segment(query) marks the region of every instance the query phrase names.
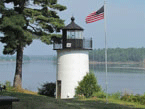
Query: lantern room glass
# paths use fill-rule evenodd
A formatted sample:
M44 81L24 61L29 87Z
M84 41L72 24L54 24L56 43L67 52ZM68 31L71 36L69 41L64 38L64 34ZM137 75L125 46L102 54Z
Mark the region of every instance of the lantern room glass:
M83 31L75 30L68 30L67 33L67 39L83 39Z

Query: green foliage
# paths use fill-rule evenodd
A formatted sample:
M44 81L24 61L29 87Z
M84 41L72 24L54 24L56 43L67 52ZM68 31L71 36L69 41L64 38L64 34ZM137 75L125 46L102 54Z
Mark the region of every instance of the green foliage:
M48 5L52 5L57 3L57 0L34 0L34 3L37 4L42 4L45 5L43 4Z
M5 83L6 87L11 87L11 82L10 81L6 81Z
M12 55L17 52L16 69L14 80L14 87L21 87L22 75L22 65L23 53L24 47L31 44L33 40L33 39L38 38L42 41L47 44L51 44L51 37L53 33L60 32L60 30L64 25L64 20L60 19L60 18L57 12L62 11L66 9L66 7L61 5L57 4L57 0L33 0L33 6L32 8L30 0L0 0L0 31L4 36L5 37L0 37L0 42L4 43L5 44L3 52L3 54L8 54ZM13 4L11 8L5 7L8 6L4 4L10 3Z
M76 96L83 95L87 98L93 96L91 95L95 92L99 92L101 89L97 82L96 78L94 74L95 73L87 73L86 76L84 76L83 80L78 83L79 84L77 88L74 90L76 90L75 94L76 92Z
M93 93L92 97L101 98L106 98L106 94L107 95L104 91L101 91ZM115 99L120 100L121 94L122 93L118 92L116 93L108 94L108 97L112 99Z
M50 97L41 96L29 94L14 92L3 92L2 96L11 96L19 98L20 100L19 102L15 102L12 104L13 109L45 109L142 109L140 108L145 109L145 105L141 105L136 103L130 103L118 100L109 100L109 102L107 105L106 102L104 99L95 100L93 99L78 100L74 99L70 100L61 100Z
M62 6L58 4L54 5L49 6L54 9L56 9L60 11L62 11L66 9L66 7L64 6Z
M120 92L116 92L116 93L109 94L109 98L111 98L119 100L121 97L121 93Z
M11 85L11 82L9 81L4 82L6 83L2 83L0 82L1 87L3 87L5 84L6 88L6 91L14 91L14 89Z
M11 87L11 82L10 81L6 81L5 84L7 92L8 91L12 91L13 89L12 85Z
M51 41L51 37L57 36L55 37L61 37L61 35L59 34L49 34L49 37L43 36L41 37L41 41L46 43L47 44L51 44L52 42Z
M44 95L52 97L55 97L56 85L55 83L44 83L41 88L38 88L38 92L40 95Z
M145 105L145 95L141 95L137 94L136 95L130 94L125 93L121 98L121 100L131 102L135 102Z
M0 13L2 15L0 19L0 33L1 31L4 35L4 37L1 37L0 40L1 42L6 44L3 52L5 54L15 54L13 53L17 52L18 46L24 47L27 45L31 44L32 40L37 37L38 38L39 38L44 42L48 44L51 44L50 40L52 35L49 33L60 32L60 29L64 27L64 20L60 19L59 15L57 13L58 11L62 11L66 9L66 7L59 4L57 4L57 0L34 0L33 5L34 3L34 7L37 3L39 6L39 8L33 8L27 7L31 4L29 4L29 0L1 0L0 3L0 8L1 6ZM14 7L10 9L10 8L5 7L5 5L3 5L7 3L13 3L14 5Z
M1 31L3 31L3 32L5 36L6 37L2 37L1 40L2 43L6 43L7 45L4 46L4 50L3 53L6 54L14 54L16 51L18 46L20 45L24 47L27 45L29 45L32 41L33 36L27 31L26 32L23 28L26 22L24 17L21 15L14 15L12 16L8 16L10 17L4 16L2 20L2 24L0 26Z
M4 8L4 4L2 0L0 0L0 10L3 10Z
M20 15L15 15L8 17L9 16L4 16L3 20L2 21L1 28L3 28L9 26L15 28L21 28L22 30L22 28L26 22L22 14L18 14ZM16 21L16 19L17 19L17 20Z
M83 100L81 99L85 99L87 98L83 95L75 95L75 98L81 100L79 99Z
M128 62L126 61L138 62L143 61L145 57L145 48L108 48L107 53L108 51L108 62ZM89 57L90 55L90 60L94 61L103 62L105 61L105 49L96 49L91 51L90 50Z
M102 92L104 91L101 91L93 93L92 97L102 98L106 98L106 93Z

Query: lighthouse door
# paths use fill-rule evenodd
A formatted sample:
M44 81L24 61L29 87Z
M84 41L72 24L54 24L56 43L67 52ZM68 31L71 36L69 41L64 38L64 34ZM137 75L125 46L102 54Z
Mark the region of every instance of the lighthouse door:
M60 99L61 97L61 80L57 80L57 98Z

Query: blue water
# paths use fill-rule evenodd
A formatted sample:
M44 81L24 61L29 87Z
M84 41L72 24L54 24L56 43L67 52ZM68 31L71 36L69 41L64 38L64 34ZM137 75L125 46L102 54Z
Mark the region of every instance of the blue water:
M144 94L145 90L145 70L133 69L117 69L109 68L108 71L107 81L108 83L108 92L111 93L117 92L119 91L123 93L125 91L129 93L140 94ZM39 62L24 62L23 66L23 70L22 81L23 88L28 89L34 91L38 91L38 88L42 86L40 85L46 82L55 82L56 78L56 63L49 61L41 61ZM3 83L7 80L13 83L13 80L15 72L15 62L0 62L0 82ZM98 81L98 84L101 85L102 89L105 90L106 84L106 75L105 71L104 66L98 67L98 65L95 65L95 67L90 66L90 69L94 71Z
M44 61L40 61L42 62L24 62L22 72L22 84L23 88L28 89L33 91L37 91L38 87L42 86L40 85L46 82L55 82L56 78L56 64L52 63L54 62ZM0 62L0 81L3 83L7 80L11 82L12 84L13 82L13 80L15 72L15 62Z

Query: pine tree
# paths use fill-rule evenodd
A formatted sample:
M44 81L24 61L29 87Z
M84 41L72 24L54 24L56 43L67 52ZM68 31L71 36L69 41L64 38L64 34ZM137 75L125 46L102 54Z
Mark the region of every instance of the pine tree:
M66 7L59 4L57 4L57 0L0 0L0 30L4 35L4 37L0 37L0 41L5 44L3 52L3 54L8 54L12 55L15 53L17 54L16 59L16 68L14 80L13 85L15 87L22 87L22 67L23 51L25 46L26 48L26 45L30 45L32 43L33 39L38 38L43 42L50 44L51 42L51 37L57 35L52 33L56 32L60 32L60 30L64 25L64 20L60 19L60 18L57 13L57 12L62 11L66 9ZM12 7L12 8L5 7L7 3L11 3Z

